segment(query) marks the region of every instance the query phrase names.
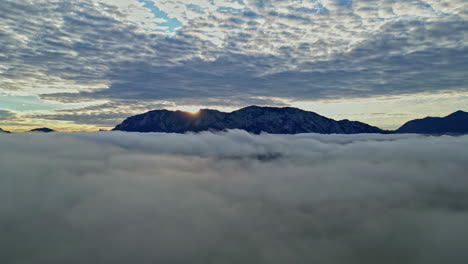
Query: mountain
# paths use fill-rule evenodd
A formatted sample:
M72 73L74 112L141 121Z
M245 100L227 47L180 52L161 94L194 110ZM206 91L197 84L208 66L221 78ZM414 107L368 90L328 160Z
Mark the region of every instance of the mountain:
M282 108L270 107L250 106L233 112L227 113L209 109L203 109L194 114L182 111L156 110L130 117L125 120L120 124L116 126L113 130L136 132L163 132L174 133L197 132L209 130L219 131L229 129L240 129L257 134L263 132L275 134L318 133L327 134L386 133L386 131L380 129L361 122L345 120L338 121L310 112L295 108L287 107Z
M12 133L9 131L7 131L0 128L0 133Z
M413 120L406 123L395 131L398 133L410 133L433 134L441 134L450 133L463 134L468 133L468 113L460 110L449 115L445 117L425 117L427 118Z
M55 132L55 130L49 128L43 127L45 128L39 128L33 129L27 132L41 132L46 133Z

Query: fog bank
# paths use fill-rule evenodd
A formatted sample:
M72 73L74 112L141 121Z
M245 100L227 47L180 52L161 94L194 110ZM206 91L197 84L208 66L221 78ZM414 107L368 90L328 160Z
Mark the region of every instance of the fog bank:
M16 134L0 135L0 263L24 264L141 263L246 263L395 264L468 263L468 136L454 137L449 136L435 137L412 135L254 135L234 130L227 133L176 134L104 132L96 133Z

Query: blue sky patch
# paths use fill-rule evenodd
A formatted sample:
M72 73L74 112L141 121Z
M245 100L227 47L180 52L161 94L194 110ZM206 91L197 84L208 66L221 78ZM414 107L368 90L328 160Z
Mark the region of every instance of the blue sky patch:
M166 22L160 23L155 23L159 26L167 28L166 32L175 32L175 30L182 27L183 25L180 21L175 18L171 18L168 14L164 12L156 6L155 2L147 0L137 0L145 5L144 6L144 7L150 9L153 14L154 14L156 18L158 18L166 20Z
M187 4L186 7L195 11L199 13L203 13L205 9L198 5L194 4Z
M243 12L243 10L242 9L238 9L230 7L220 7L216 9L218 10L216 11L224 12L239 13L239 14Z
M72 105L76 107L84 106L86 104L69 104L55 103L48 101L42 100L36 96L12 96L0 95L0 109L4 109L16 111L20 111L43 110L53 110L68 109Z

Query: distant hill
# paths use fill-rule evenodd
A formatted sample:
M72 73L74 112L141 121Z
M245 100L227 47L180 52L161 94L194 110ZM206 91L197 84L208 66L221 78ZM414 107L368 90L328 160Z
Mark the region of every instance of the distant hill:
M211 130L219 131L229 129L240 129L257 134L263 132L275 134L318 133L327 134L345 134L368 133L386 133L388 132L361 122L345 120L337 121L317 114L313 112L305 111L300 109L288 107L281 108L271 107L249 106L233 112L227 113L209 109L202 109L197 114L181 111L156 110L130 117L125 120L120 124L116 126L113 130L136 132L163 132L174 133L197 132Z
M427 118L413 120L406 123L395 131L398 133L410 133L433 134L445 134L449 133L460 134L464 134L468 133L468 113L463 111L457 111L445 117L425 117Z
M45 128L39 128L33 129L27 132L41 132L46 133L55 132L55 130L49 128L43 127Z
M12 133L10 131L2 130L4 129L0 128L0 133Z

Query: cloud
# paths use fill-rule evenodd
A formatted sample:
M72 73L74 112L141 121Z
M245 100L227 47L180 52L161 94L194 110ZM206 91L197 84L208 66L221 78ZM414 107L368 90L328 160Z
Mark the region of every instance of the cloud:
M163 108L169 107L172 105L155 102L143 102L128 100L123 101L107 102L76 109L73 112L68 109L61 110L57 110L51 113L45 114L38 114L26 116L27 118L34 119L60 120L65 121L72 121L77 124L90 124L90 123L103 126L111 126L113 127L124 119L131 115L137 114L148 111L148 109Z
M0 166L2 170L0 189L0 261L6 263L153 263L157 262L176 263L362 263L465 263L468 258L464 245L468 242L466 224L468 218L467 137L429 137L413 135L253 135L240 131L216 134L208 133L179 135L101 132L45 135L17 134L1 136Z
M183 1L148 1L126 0L104 1L91 0L67 1L39 1L33 5L28 1L5 0L0 4L2 31L2 45L0 49L0 92L17 95L40 95L45 99L67 102L106 100L120 105L127 100L151 101L157 104L178 104L182 103L210 105L228 104L243 106L262 98L274 103L273 97L288 100L311 100L373 97L377 96L460 91L467 91L467 21L468 3L458 0L443 1L429 0L403 1L390 0L320 1L220 1L197 0L188 4Z
M12 118L16 115L10 111L6 110L1 110L0 108L0 121L7 120Z

